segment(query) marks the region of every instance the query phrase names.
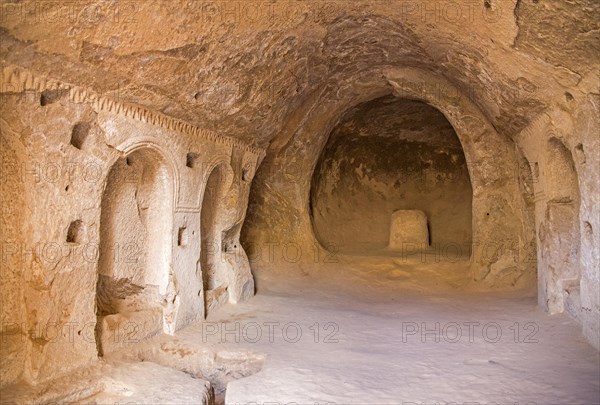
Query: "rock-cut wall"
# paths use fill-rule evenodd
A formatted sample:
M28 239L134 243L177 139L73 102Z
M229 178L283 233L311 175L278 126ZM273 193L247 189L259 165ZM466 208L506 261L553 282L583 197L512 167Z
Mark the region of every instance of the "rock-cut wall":
M215 237L209 252L212 261L220 266L218 284L228 293L226 301L239 302L255 292L246 256L239 244L239 232L245 215L250 182L262 157L262 151L230 138L213 134L161 114L123 103L110 95L98 95L86 89L42 77L16 67L3 69L0 113L2 172L1 191L2 213L1 322L2 328L1 385L23 378L31 382L42 381L95 361L101 353L117 349L161 331L169 333L205 316L205 307L214 305L204 294L203 279L209 271L201 265L201 211L209 177L217 165L224 174L216 184L222 192L210 202L219 208L219 221L213 221L210 231Z

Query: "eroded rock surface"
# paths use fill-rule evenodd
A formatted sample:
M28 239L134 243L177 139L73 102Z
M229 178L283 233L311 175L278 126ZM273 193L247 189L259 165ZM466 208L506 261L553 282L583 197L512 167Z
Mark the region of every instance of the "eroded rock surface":
M594 0L500 0L436 2L332 1L273 2L135 1L44 2L26 0L0 3L0 117L2 273L0 279L2 340L0 385L41 384L95 363L110 345L103 333L110 329L115 351L123 349L123 341L140 335L174 334L228 303L247 301L255 292L253 272L265 275L288 270L310 275L339 255L320 243L311 216L320 206L310 204L315 172L340 124L361 105L389 100L387 113L361 117L378 125L379 147L367 142L371 159L396 143L393 103L424 103L445 121L427 121L431 130L410 140L427 143L452 129L457 139L435 147L463 153L468 179L460 183L471 206L454 204L460 236L450 236L444 241L471 244L469 263L447 283L507 291L537 288L539 306L552 313L565 311L578 320L588 341L597 348L600 340L600 196L599 83L598 79L600 3ZM385 246L386 231L367 237ZM387 207L386 224L393 209L426 209L421 207ZM341 214L330 201L325 206L332 216ZM411 278L404 270L392 277Z

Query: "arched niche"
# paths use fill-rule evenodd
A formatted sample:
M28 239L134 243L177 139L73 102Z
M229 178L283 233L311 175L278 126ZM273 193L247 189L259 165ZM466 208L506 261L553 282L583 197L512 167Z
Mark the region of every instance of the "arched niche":
M580 199L578 179L574 161L571 153L561 140L552 136L547 142L544 156L542 192L545 198L545 207L539 233L542 263L543 267L540 272L539 280L540 298L541 304L547 308L550 313L560 313L566 309L576 317L580 307L579 298L579 285L580 279L579 262L580 238L579 219Z
M233 181L233 174L231 166L226 163L218 163L210 168L207 173L200 214L201 235L200 261L205 301L205 313L207 314L227 301L228 297L227 291L229 278L222 254L223 248L222 232L225 221L224 215L226 212L225 199Z
M336 87L323 86L302 105L284 127L280 135L274 141L255 177L251 199L262 204L251 203L252 210L243 233L243 243L255 246L267 246L275 241L293 241L305 252L312 252L318 241L314 234L310 218L310 189L312 176L329 135L346 112L360 104L388 95L425 102L440 111L454 128L464 151L473 190L472 209L472 234L473 240L471 261L465 268L466 277L491 288L529 287L535 283L535 274L530 263L524 263L523 246L532 239L532 234L524 224L526 220L521 202L520 190L517 178L518 162L513 141L496 130L473 100L445 78L428 71L412 68L379 66L356 74L339 81ZM314 266L314 255L303 254L300 259L304 270Z
M468 258L472 239L472 190L466 159L460 142L451 124L437 109L423 102L399 98L389 95L359 105L349 111L333 130L322 152L312 178L310 202L313 230L321 245L348 255L372 255L394 253L401 255L409 251L438 251L453 248L454 256Z
M119 324L121 328L128 324L135 323L138 337L149 336L170 328L163 322L167 316L162 308L170 286L172 247L173 195L173 174L161 153L154 147L142 146L133 149L114 162L108 174L101 202L100 237L96 302L98 320L96 333L99 355L117 349L111 344L115 332L109 325Z

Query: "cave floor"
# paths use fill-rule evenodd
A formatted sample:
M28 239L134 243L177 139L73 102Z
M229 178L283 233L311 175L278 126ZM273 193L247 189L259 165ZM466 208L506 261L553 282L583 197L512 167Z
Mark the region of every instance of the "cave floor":
M208 317L207 321L187 328L176 336L181 346L197 346L201 341L215 352L263 354L264 362L258 373L229 382L226 395L226 404L266 403L335 404L437 404L474 402L481 404L600 404L599 354L581 336L580 327L565 315L549 316L537 307L534 292L490 293L474 292L462 294L449 290L438 292L417 289L395 293L363 283L351 285L341 282L337 274L329 272L318 275L287 274L258 279L259 293L244 305L227 305Z
M2 402L20 398L53 399L87 399L80 403L112 403L154 398L156 403L206 403L205 380L212 384L217 404L406 404L505 404L515 405L600 404L600 354L585 341L576 322L564 314L550 316L537 307L535 291L489 292L479 291L465 281L464 263L422 263L400 261L396 258L342 257L338 263L321 264L311 269L293 264L285 268L256 271L257 295L240 305L227 304L209 315L206 320L185 327L172 336L162 334L130 346L93 366L53 383L48 387L23 387L7 396L2 392Z

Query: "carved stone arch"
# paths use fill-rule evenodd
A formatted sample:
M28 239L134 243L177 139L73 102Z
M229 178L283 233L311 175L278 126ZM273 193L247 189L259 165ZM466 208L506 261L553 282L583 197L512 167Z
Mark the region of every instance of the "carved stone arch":
M569 115L557 110L551 110L536 117L527 128L517 135L516 140L529 164L533 181L534 194L537 259L538 304L550 313L558 313L566 311L575 318L579 318L583 315L580 310L586 297L585 292L581 292L582 274L586 269L582 264L585 221L581 221L582 197L580 188L581 172L585 167L585 157L582 145L574 142L568 134L574 133L573 122Z
M201 195L201 202L206 191L206 187L210 178L215 172L215 170L221 170L221 174L223 177L223 182L222 186L227 192L233 184L234 180L234 171L230 163L228 158L219 158L221 159L216 159L207 164L206 168L203 174L203 187Z
M200 253L200 265L205 301L205 313L207 314L227 301L227 288L230 281L222 255L222 235L226 209L226 198L233 184L234 177L232 168L229 162L223 159L212 161L207 167L203 184L200 214L200 234L201 238Z
M177 208L179 189L180 191L180 176L179 167L176 162L177 161L169 149L156 142L156 138L150 137L135 137L127 140L116 146L116 149L127 155L141 148L148 148L157 152L164 160L164 162L172 180L172 185L173 207ZM113 164L116 159L112 159L110 166Z
M439 110L453 126L462 144L473 188L473 239L472 278L493 287L532 284L535 277L529 264L523 262L526 253L522 250L521 241L529 240L531 235L524 235L523 218L519 202L519 186L514 174L518 166L513 142L507 137L498 133L475 103L457 87L443 77L421 69L380 66L356 74L345 79L339 87L317 94L299 108L306 113L302 119L291 120L281 134L272 144L272 148L264 163L265 169L257 176L263 182L269 168L277 168L268 174L271 187L277 186L281 198L289 208L291 219L279 225L278 232L293 235L304 235L299 242L309 251L315 244L316 239L311 225L309 203L311 178L318 159L331 131L346 111L359 104L393 93L398 97L424 101ZM435 92L427 91L428 87L445 89L450 98L445 99ZM293 164L301 165L302 170L293 170ZM275 207L259 207L266 212Z
M539 278L540 302L550 313L559 313L567 309L576 319L581 306L579 294L580 280L581 275L579 260L581 243L580 238L580 196L578 175L572 153L558 136L552 133L546 142L541 175L545 206L539 232L542 270Z
M176 198L176 167L161 147L150 141L137 139L119 145L118 149L123 152L121 156L113 160L105 181L101 203L100 224L100 239L98 265L98 278L96 290L96 304L97 316L96 339L100 355L119 349L122 342L113 340L111 325L133 322L143 326L139 337L149 337L161 331L172 332L173 328L170 324L175 318L163 304L173 288L172 272L173 238L173 220Z

